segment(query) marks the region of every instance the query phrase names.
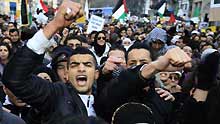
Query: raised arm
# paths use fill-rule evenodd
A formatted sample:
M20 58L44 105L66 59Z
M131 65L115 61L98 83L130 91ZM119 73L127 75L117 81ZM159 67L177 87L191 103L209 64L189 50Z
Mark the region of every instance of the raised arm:
M187 66L187 62L188 64L191 60L191 58L178 47L176 47L167 51L165 55L161 56L155 61L152 62L147 65L143 66L143 68L141 70L141 76L146 79L150 78L152 76L158 72L159 71L176 71L181 70Z
M48 101L52 101L53 97L50 97L55 94L60 91L55 90L61 85L55 85L51 84L46 81L31 74L31 73L36 66L42 63L43 55L46 48L50 46L50 42L49 39L60 29L71 24L73 17L78 18L77 17L81 16L80 10L81 6L77 3L70 1L64 1L60 7L54 19L43 29L37 32L28 42L26 46L19 50L5 68L3 76L3 81L7 88L9 88L16 96L20 98L27 103L37 108L37 107L41 106L43 110L46 110L50 105Z

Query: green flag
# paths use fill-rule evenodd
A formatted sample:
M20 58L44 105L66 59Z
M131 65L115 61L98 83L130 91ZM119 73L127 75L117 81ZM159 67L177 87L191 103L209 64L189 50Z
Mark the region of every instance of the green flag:
M199 17L200 15L201 8L199 7L195 7L193 15L193 17Z

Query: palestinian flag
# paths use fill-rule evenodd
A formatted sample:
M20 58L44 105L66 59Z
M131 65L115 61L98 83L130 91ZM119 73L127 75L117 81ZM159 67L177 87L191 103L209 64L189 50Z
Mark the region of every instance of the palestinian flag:
M45 4L43 0L39 0L37 4L37 7L40 11L42 9L44 13L47 13L48 12L48 8L46 4Z
M162 18L165 12L166 6L166 2L162 4L162 6L157 10L159 11L157 11L160 17L161 18Z
M175 23L176 20L174 14L172 13L171 12L169 21L171 24Z
M118 0L118 1L115 7L112 12L113 13L112 17L115 19L122 20L120 19L124 20L127 16L128 12L128 9L126 5L126 0Z

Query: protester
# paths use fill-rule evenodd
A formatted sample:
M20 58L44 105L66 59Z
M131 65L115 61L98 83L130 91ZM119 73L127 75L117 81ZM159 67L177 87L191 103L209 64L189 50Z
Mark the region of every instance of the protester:
M196 123L204 124L209 123L216 123L220 122L219 118L217 116L219 112L219 99L218 101L219 93L219 87L217 83L216 85L217 75L219 72L219 58L220 53L216 51L218 50L210 49L206 49L202 54L201 58L201 62L198 67L197 69L197 73L195 77L196 78L197 78L196 84L193 91L191 95L184 105L183 114L184 115L182 119L183 124Z
M172 23L158 17L158 20L150 17L143 16L134 17L132 12L130 18L105 22L103 29L98 31L87 32L89 27L89 20L82 24L77 19L82 16L81 7L78 3L66 0L58 8L53 10L49 6L49 12L44 13L44 11L38 8L36 16L31 25L24 26L14 21L8 15L0 15L0 75L2 79L0 82L0 98L1 102L7 109L3 107L0 113L0 122L4 123L4 117L6 111L17 114L20 117L28 124L65 124L76 123L85 124L90 123L99 124L106 124L106 122L114 124L129 123L179 124L206 123L219 123L219 85L220 81L219 50L219 30L217 25L217 32L208 28L201 29L199 23L189 22L176 18L176 22ZM16 120L20 124L19 118L10 117L12 121ZM3 87L7 95L3 92Z
M12 41L10 37L6 37L2 38L0 42L7 43L10 47L12 50Z
M58 80L64 82L64 83L68 83L67 68L68 70L67 65L68 58L70 57L70 56L73 50L71 47L61 45L57 47L53 50L52 55L52 59L51 66L56 75L57 78L58 76Z
M7 64L12 54L11 51L10 46L6 43L0 43L0 75L2 76L5 65Z
M129 48L133 43L131 40L132 39L126 38L125 37L122 41L122 44L127 51Z
M49 68L44 65L40 65L36 68L35 69L32 73L38 76L39 77L40 77L45 80L48 80L50 82L56 82L58 80L54 72L51 68Z
M150 57L154 60L157 59L157 58L165 53L167 49L167 44L166 46L167 38L167 34L165 30L158 28L154 28L148 35L145 40L144 43L146 43L150 49L151 55L153 57Z
M79 47L74 50L70 58L68 66L68 77L71 84L67 85L60 83L48 83L48 81L43 80L33 75L29 75L31 70L35 68L37 63L42 63L42 55L50 44L49 40L61 28L70 24L71 22L70 18L75 16L80 18L81 14L72 13L66 14L62 13L68 6L77 13L80 9L80 5L71 1L64 1L60 7L55 18L49 23L32 38L27 42L27 46L24 46L12 59L5 69L3 81L7 87L8 87L20 98L29 104L41 111L43 115L45 115L43 122L49 123L53 123L65 116L70 114L75 115L93 116L101 114L103 110L106 111L105 109L114 108L110 111L114 111L117 107L125 102L123 99L138 95L138 91L149 85L145 82L157 71L164 70L178 70L191 60L183 51L178 48L171 49L163 56L159 57L159 59L144 66L143 66L141 70L137 69L122 73L119 77L119 80L125 76L129 78L128 82L121 82L113 85L115 88L107 87L107 96L103 98L104 100L98 98L98 102L94 101L94 97L92 94L92 85L98 77L98 72L95 59L93 53L88 50L89 49ZM106 34L102 33L97 33L96 39L100 38L100 45L104 45L103 38ZM98 106L98 104L106 104L110 99L111 106ZM117 91L121 91L120 95L116 97L113 93L120 93ZM157 121L168 121L161 118ZM177 68L171 67L173 65L180 66ZM135 74L131 77L129 77L130 74ZM130 83L130 87L125 87ZM115 87L119 84L122 86ZM106 117L111 119L111 116ZM63 97L64 94L67 97ZM94 107L91 105L94 103ZM115 102L118 103L114 105Z
M65 40L64 43L64 45L66 45L72 48L73 50L77 48L78 47L82 46L82 39L83 41L82 37L78 36L79 35L75 36L74 34L69 34Z
M14 29L14 28L10 30L9 31L9 35L12 41L12 49L14 54L16 52L18 48L20 48L23 44L20 40L20 33L18 29Z
M104 31L100 31L99 33L98 31L96 35L95 35L93 47L90 49L94 54L96 57L96 59L98 63L99 66L100 64L100 59L101 61L102 57L106 57L108 52L110 48L110 44L108 42L107 44L106 35Z

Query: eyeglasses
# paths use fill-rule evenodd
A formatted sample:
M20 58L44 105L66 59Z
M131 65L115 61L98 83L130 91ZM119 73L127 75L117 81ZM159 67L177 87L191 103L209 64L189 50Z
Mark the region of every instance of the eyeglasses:
M106 37L98 37L98 40L102 40L100 39L106 40Z

